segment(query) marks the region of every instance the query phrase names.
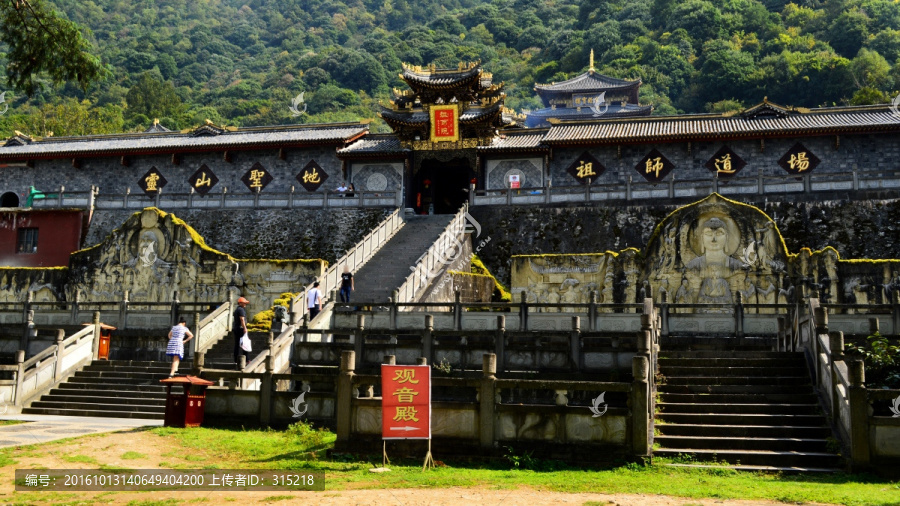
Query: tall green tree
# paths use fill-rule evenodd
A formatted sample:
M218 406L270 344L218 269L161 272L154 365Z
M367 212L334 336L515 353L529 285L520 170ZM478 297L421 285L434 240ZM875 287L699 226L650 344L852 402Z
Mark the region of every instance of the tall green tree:
M147 72L141 75L137 83L129 89L126 95L127 108L126 113L126 118L130 119L140 115L150 118L169 118L179 121L184 112L185 107L170 81L163 81L157 72Z
M55 85L68 81L75 81L83 89L107 76L110 72L100 59L91 53L91 45L75 23L63 18L41 0L1 0L0 5L0 40L8 46L7 83L14 88L23 91L31 97L41 86L39 78L46 74Z

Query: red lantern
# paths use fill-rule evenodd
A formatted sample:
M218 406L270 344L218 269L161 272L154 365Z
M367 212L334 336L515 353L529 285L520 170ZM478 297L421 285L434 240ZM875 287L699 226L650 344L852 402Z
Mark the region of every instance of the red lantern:
M431 183L430 179L426 179L423 181L423 185L424 183L426 189L428 189Z

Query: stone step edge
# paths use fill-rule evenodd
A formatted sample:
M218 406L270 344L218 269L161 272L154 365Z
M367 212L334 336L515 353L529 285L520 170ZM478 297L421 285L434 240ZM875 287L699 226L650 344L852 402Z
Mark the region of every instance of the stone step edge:
M676 426L683 428L710 428L721 429L725 428L742 429L781 429L802 430L821 429L825 428L830 430L830 427L826 425L816 426L804 426L782 425L722 425L700 424L680 424L667 423L659 424L653 424L657 427Z
M790 451L766 450L714 449L698 449L684 448L680 449L664 448L660 448L653 451L654 453L677 454L719 455L724 454L731 454L761 456L800 456L830 458L839 457L837 454L820 452Z
M656 435L653 440L663 438L677 440L687 440L692 439L709 441L710 440L723 441L723 442L743 440L751 440L755 442L780 442L784 441L799 442L826 442L827 440L823 438L811 438L767 437L745 437L723 436L695 436L673 435Z
M658 406L732 406L736 405L750 407L769 406L775 406L782 407L793 406L810 408L811 407L819 407L819 403L739 403L675 403L662 401L655 404ZM722 413L726 415L731 413Z
M88 404L97 409L92 409L95 411L102 411L106 412L113 411L128 412L120 408L127 407L136 407L141 408L145 407L160 408L160 407L165 408L165 404L149 406L145 403L137 404L112 404L90 403L84 403L65 401L56 401L51 399L52 400L37 400L33 402L61 404ZM57 408L45 406L31 408L34 409L78 409L83 410L89 408ZM119 408L117 409L110 409L112 408Z
M835 473L842 472L844 469L834 468L814 468L792 467L762 466L740 465L717 465L687 464L665 463L660 465L668 467L705 469L730 469L738 471L757 472L786 473Z
M47 414L59 416L77 416L107 418L140 419L156 420L163 419L164 414L162 413L131 411L94 410L82 409L60 408L23 408L23 414Z

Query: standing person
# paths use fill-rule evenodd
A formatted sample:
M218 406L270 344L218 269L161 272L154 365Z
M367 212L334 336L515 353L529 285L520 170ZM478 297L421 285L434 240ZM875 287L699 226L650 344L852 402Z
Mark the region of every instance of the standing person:
M320 283L317 281L313 283L313 288L307 292L307 301L309 313L309 320L310 322L318 315L322 308L322 294L318 287Z
M234 352L233 354L236 367L240 365L240 356L242 355L246 357L249 354L241 348L240 343L242 336L248 332L247 327L247 317L245 308L249 302L246 298L240 297L237 301L238 306L233 313L234 317L233 327L232 330L234 338Z
M184 354L184 344L194 337L187 327L185 318L181 317L177 325L172 327L168 334L169 339L166 350L166 355L172 357L172 365L169 377L174 377L180 362L183 358Z
M350 271L349 266L345 266L343 272L341 276L341 282L340 295L341 301L346 303L350 301L350 295L351 291L355 291L355 287L354 282L353 275Z

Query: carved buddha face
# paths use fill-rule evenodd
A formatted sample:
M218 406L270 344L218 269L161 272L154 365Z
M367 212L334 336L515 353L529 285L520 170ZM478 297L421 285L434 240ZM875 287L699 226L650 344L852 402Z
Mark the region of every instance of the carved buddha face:
M703 227L702 237L703 253L708 254L712 252L719 253L723 252L725 248L727 239L727 233L725 224L720 218L712 218L707 220Z

